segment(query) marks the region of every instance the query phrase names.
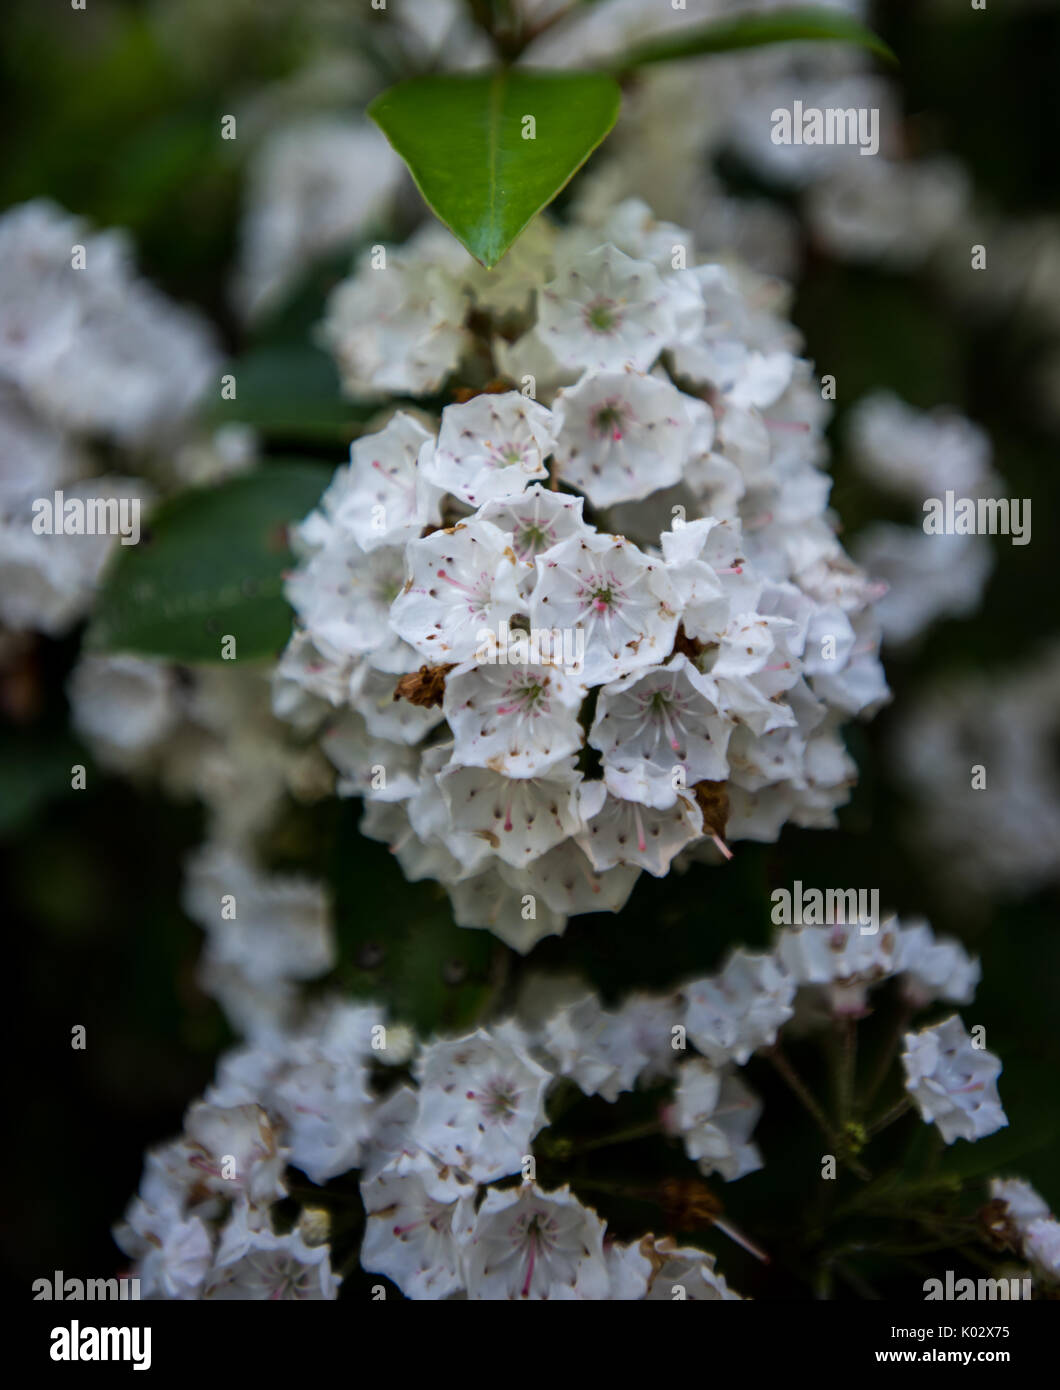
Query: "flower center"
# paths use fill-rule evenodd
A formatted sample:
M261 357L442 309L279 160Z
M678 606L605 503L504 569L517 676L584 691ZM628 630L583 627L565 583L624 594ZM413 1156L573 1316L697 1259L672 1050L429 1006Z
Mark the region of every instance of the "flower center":
M619 438L623 422L623 413L619 405L615 403L608 403L598 409L595 416L595 426L600 434L613 434Z
M621 319L612 301L605 299L599 299L588 305L585 311L586 322L592 331L602 333L611 333L619 326Z
M517 1112L519 1093L514 1081L504 1078L495 1078L488 1083L481 1095L475 1096L470 1091L468 1095L480 1101L484 1113L488 1118L505 1121L513 1117Z

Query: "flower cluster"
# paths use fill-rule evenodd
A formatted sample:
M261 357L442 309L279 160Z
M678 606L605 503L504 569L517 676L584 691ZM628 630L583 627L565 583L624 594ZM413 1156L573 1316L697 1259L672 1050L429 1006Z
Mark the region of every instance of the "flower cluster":
M989 1186L992 1203L989 1223L992 1232L1002 1243L1018 1252L1030 1265L1037 1281L1055 1289L1060 1283L1060 1222L1051 1213L1048 1204L1028 1182L1017 1179L994 1179Z
M903 498L912 506L917 524L907 526L887 521L874 522L858 535L853 546L854 555L870 574L884 582L887 590L876 609L886 643L907 644L941 618L968 616L978 608L994 563L990 540L983 534L931 534L925 531L924 508L928 499L943 499L949 492L962 499L995 495L1002 484L992 465L990 439L981 428L954 410L917 411L889 392L875 392L859 400L847 418L847 443L857 468L879 491Z
M104 770L142 782L155 779L168 796L179 801L198 799L207 809L207 834L211 845L249 855L280 814L288 797L308 803L332 792L335 771L315 747L298 747L289 727L271 713L268 668L250 663L190 668L136 655L88 653L81 656L66 685L74 730Z
M399 1084L379 1095L372 1069L407 1061L406 1030L388 1028L376 1008L332 1001L314 1009L300 1028L261 1039L224 1056L204 1100L189 1107L181 1137L148 1153L140 1190L114 1234L120 1246L134 1260L145 1298L327 1299L336 1297L339 1279L331 1270L326 1221L312 1204L284 1229L275 1205L289 1195L286 1171L295 1167L318 1185L358 1168L366 1220L360 1258L366 1271L387 1274L410 1298L543 1299L669 1299L679 1281L692 1299L735 1299L706 1252L648 1236L630 1245L607 1239L605 1223L564 1186L547 1191L531 1179L512 1186L493 1185L533 1165L531 1143L546 1125L544 1098L555 1074L532 1057L529 1036L514 1023L428 1044L418 1051L413 1068L416 1085Z
M444 407L439 424L406 410L361 439L296 537L302 560L286 586L299 623L275 679L275 710L307 730L328 716L323 745L340 772L340 791L366 797L365 833L389 842L409 877L443 881L462 925L488 927L523 952L576 913L622 907L641 869L661 877L684 849L742 839L774 840L784 822L829 827L856 774L838 731L845 718L870 715L887 697L872 606L879 592L844 554L827 511L825 401L781 308L777 284L710 264L685 267L690 237L632 201L615 208L600 245L595 230L537 223L491 277L440 229L428 229L375 269L370 258L333 294L324 331L352 393L431 393L466 369L477 344L503 375L488 389Z
M61 637L88 612L100 574L117 541L113 534L65 534L37 529L34 504L61 491L68 503L149 506L160 488L239 470L250 464L254 445L244 429L229 426L211 438L192 434L193 415L209 384L219 380L220 359L212 330L195 314L173 304L136 274L130 243L122 231L95 231L47 200L37 200L13 207L0 218L0 625Z
M928 857L932 872L960 895L962 905L974 906L978 889L1020 898L1060 879L1060 784L1054 764L1041 750L1053 747L1060 728L1060 651L1054 643L1036 652L1033 661L1005 671L953 676L936 684L911 705L894 734L893 749L898 774L916 802L908 827L910 842Z
M979 969L953 941L937 940L924 922L904 926L890 918L871 939L842 926L783 929L770 952L733 951L718 972L661 995L635 994L613 1010L570 982L543 983L544 1010L523 995L514 1019L420 1044L373 1005L327 1000L303 1008L301 1019L268 1028L221 1059L214 1084L188 1112L182 1137L149 1153L141 1187L116 1235L153 1297L335 1297L336 1289L318 1206L327 1204L327 1184L356 1170L366 1219L359 1260L367 1272L385 1274L413 1299L632 1299L673 1297L676 1283L697 1299L734 1298L708 1253L649 1236L626 1245L609 1237L604 1221L565 1185L539 1182L538 1163L553 1169L566 1149L550 1141L546 1102L560 1078L612 1104L637 1087L663 1087L658 1129L681 1143L703 1176L734 1181L763 1166L753 1134L763 1106L739 1072L757 1052L772 1050L786 1024L812 1026L865 1014L867 989L896 978L911 1014L939 1002L969 1002ZM994 1084L1001 1063L972 1044L956 1017L906 1037L906 1085L925 1121L936 1123L946 1141L979 1138L1006 1124ZM226 959L267 971L307 937L303 926L280 948L274 931L259 930L261 950L252 952L246 931L229 936ZM290 1194L309 1204L296 1222L282 1218L275 1205ZM217 865L201 862L194 871L204 898ZM289 885L287 891L307 905L308 885ZM319 1203L297 1174L320 1187Z

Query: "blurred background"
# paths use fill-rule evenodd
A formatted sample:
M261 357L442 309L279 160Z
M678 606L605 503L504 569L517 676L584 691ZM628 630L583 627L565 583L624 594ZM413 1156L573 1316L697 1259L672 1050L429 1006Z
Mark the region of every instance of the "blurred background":
M828 85L873 68L865 59L792 59L787 75L759 54L703 62L631 93L623 123L584 177L636 184L648 148L636 121L690 83L714 113L680 151L686 163L641 192L661 215L693 227L704 251L736 254L793 282L792 315L820 372L837 376L832 500L848 547L893 584L885 664L895 699L879 717L847 735L861 778L835 832L784 830L778 845L741 844L733 865L641 880L622 918L581 917L534 952L534 967L583 971L605 995L668 985L693 969L714 968L728 945L769 940L769 885L848 883L879 884L883 903L964 942L983 959L983 982L968 1018L1006 1064L1000 1086L1011 1127L958 1157L981 1173L1019 1172L1060 1208L1060 655L1056 576L1060 410L1060 4L1022 0L974 12L964 0L884 0L864 12L902 60L886 81L900 143L878 187L839 167L819 184L772 159L748 113L795 76ZM381 18L362 0L90 0L86 11L8 0L0 87L10 147L0 174L0 206L46 197L97 227L127 230L141 276L213 325L213 354L239 362L238 439L202 424L187 449L338 466L359 418L310 336L326 294L364 244L411 229L423 207L363 121L364 102L403 71L447 64L453 15L444 4L398 2ZM71 722L67 689L80 649L81 614L59 631L0 625L0 870L13 964L8 1080L8 1261L20 1286L52 1270L102 1275L120 1263L108 1231L139 1179L143 1148L173 1133L232 1034L195 976L203 936L181 909L182 862L206 834L211 770L258 785L253 745L233 761L224 724L210 728L200 784L103 764ZM441 890L406 883L384 847L357 835L357 806L283 790L266 840L271 862L326 876L333 888L343 984L383 996L424 1028L459 1025L494 987L497 943L453 926ZM1032 543L988 536L933 574L914 548L921 508L888 474L899 453L922 478L952 443L916 432L915 417L868 417L858 403L882 391L923 412L943 404L976 426L951 448L982 478L1001 478L990 495L1033 499ZM754 1230L765 1207L783 1224L785 1171L769 1165L732 1196L741 1224ZM767 1093L760 1147L782 1152L793 1103ZM160 491L173 486L168 464L137 445ZM16 433L4 433L3 477L17 473ZM86 790L70 790L71 765L87 765ZM87 1027L88 1048L71 1050L71 1027ZM970 269L975 244L987 247L987 270ZM610 3L596 4L592 21L606 33ZM224 115L236 116L237 139L219 138ZM987 768L986 790L970 789L975 764ZM657 7L639 6L648 32Z

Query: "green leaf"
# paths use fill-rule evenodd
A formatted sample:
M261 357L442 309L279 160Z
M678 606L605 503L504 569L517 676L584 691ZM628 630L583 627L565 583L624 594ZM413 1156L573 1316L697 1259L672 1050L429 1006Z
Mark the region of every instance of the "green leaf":
M10 728L0 729L0 837L12 836L29 824L50 800L71 789L71 766L90 762L85 753L67 733L54 730Z
M483 265L493 267L537 213L552 200L609 132L618 116L621 97L616 81L604 74L503 70L493 73L420 77L401 83L378 96L367 111L408 166L421 193L438 217ZM530 116L536 122L535 139L524 139L524 118Z
M222 636L235 636L238 660L277 653L289 636L292 616L282 594L282 574L292 563L285 527L306 515L315 505L331 474L328 468L290 461L268 464L256 472L212 487L192 490L165 502L151 515L138 546L120 548L109 569L85 643L93 650L128 651L186 662L220 661Z
M651 63L677 60L789 41L845 41L864 47L889 62L897 64L898 60L892 49L876 34L851 16L832 10L809 8L749 14L647 41L631 50L614 67L620 73Z
M334 364L323 351L305 342L264 345L253 349L223 369L236 378L236 399L218 399L209 410L210 422L217 425L236 422L248 424L274 441L282 441L286 447L348 440L356 431L356 424L379 405L361 407L342 398Z

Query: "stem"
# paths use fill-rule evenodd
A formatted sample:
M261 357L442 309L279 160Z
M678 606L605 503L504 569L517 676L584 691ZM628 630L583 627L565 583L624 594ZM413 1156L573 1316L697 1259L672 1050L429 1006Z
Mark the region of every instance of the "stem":
M815 1121L830 1144L838 1150L841 1146L837 1136L823 1110L780 1049L778 1044L764 1053L769 1059Z
M642 1187L632 1187L625 1183L596 1179L578 1178L576 1182L579 1190L598 1191L653 1206L659 1206L658 1194Z
M905 1096L875 1121L870 1124L867 1129L868 1138L873 1138L900 1118L912 1108L912 1101L909 1095Z
M835 1130L825 1113L779 1048L779 1044L761 1054L769 1058L818 1125L830 1146L845 1165L863 1181L870 1181L871 1173L851 1154L846 1138Z
M874 1099L889 1073L903 1035L913 1015L913 1009L908 1005L904 1005L898 1012L893 1023L891 1032L882 1051L875 1071L864 1097L864 1104L867 1108Z
M851 1268L843 1262L835 1261L834 1268L858 1294L861 1298L872 1301L880 1301L880 1295L859 1275Z
M661 1132L660 1122L656 1119L603 1137L575 1145L571 1157L578 1157L585 1153L605 1147L656 1135Z
M838 1099L841 1124L851 1118L855 1086L857 1050L857 1032L855 1020L850 1017L844 1017L840 1024L842 1048L839 1067L838 1088Z

